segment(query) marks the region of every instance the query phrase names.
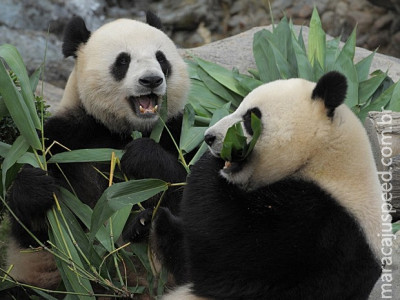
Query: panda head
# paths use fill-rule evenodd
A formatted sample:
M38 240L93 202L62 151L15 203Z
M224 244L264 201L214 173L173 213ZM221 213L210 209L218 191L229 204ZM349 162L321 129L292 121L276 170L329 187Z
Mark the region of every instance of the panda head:
M297 173L312 160L326 147L334 146L335 138L339 137L344 129L341 123L351 112L342 104L345 98L347 89L346 77L337 72L330 72L325 75L316 83L301 79L278 80L261 86L252 91L243 101L234 113L222 119L206 131L205 138L211 153L215 156L219 157L227 129L239 121L248 140L252 139L251 112L261 119L262 125L261 134L251 154L243 161L229 163L220 171L221 175L231 182L251 189L274 182Z
M84 107L87 112L105 125L111 130L116 132L136 130L150 130L158 118L158 113L166 97L168 104L168 119L180 114L184 106L189 87L189 80L186 65L180 56L174 44L160 29L161 23L157 16L147 13L147 23L126 19L119 19L104 25L92 33L88 31L84 22L80 17L76 17L70 21L65 30L63 48L64 57L72 56L76 58L75 67L71 75L65 91L65 95L76 95L66 102L76 102ZM72 103L61 103L69 107Z

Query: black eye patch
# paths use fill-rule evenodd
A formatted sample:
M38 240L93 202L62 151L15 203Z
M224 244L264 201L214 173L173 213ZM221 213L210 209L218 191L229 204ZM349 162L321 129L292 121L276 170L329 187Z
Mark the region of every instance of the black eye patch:
M253 135L253 131L251 125L251 114L253 113L259 118L261 118L262 115L261 112L258 107L253 107L255 108L248 109L246 113L243 116L243 121L246 132L250 135Z
M125 52L123 52L119 54L115 60L115 61L111 67L111 71L110 69L112 75L116 81L120 81L125 78L127 72L129 68L131 58L129 54Z
M167 59L165 55L162 51L160 51L160 50L156 52L156 58L159 63L161 67L162 71L167 78L171 73L172 69L171 65Z

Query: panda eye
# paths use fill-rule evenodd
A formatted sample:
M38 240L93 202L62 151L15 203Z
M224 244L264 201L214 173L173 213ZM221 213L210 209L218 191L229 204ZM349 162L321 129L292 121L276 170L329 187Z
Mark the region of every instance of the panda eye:
M262 116L260 109L257 107L253 107L255 108L248 109L246 113L243 116L244 127L246 131L249 135L253 135L253 131L251 125L251 114L253 113L259 118L261 118L261 114Z
M156 54L156 58L159 63L162 63L166 61L166 58L163 52L159 51L157 51Z
M116 65L126 65L130 63L130 55L128 53L122 52L124 53L120 53L116 59Z

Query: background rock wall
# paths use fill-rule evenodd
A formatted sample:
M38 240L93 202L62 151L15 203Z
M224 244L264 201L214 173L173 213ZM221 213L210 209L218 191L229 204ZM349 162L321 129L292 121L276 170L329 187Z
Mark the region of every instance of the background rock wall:
M61 52L61 41L63 29L67 21L74 15L81 15L86 21L89 29L93 30L109 20L121 17L143 19L145 10L150 9L159 14L163 21L166 31L181 48L192 48L242 32L255 26L271 24L271 19L268 0L110 0L71 0L67 1L59 0L0 0L0 43L12 43L19 49L30 72L42 63L46 48L46 65L45 80L62 88L73 66L73 59L63 59ZM272 0L271 5L274 20L278 20L284 13L293 19L294 24L307 26L315 2L320 14L324 28L332 36L342 35L343 40L347 38L354 26L358 23L358 46L374 50L379 47L378 51L393 56L400 57L400 0L342 0L338 1L320 0Z

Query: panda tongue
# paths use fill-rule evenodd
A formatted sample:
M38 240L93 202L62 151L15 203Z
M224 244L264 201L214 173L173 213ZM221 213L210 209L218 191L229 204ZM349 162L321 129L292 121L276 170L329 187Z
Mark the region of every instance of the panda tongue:
M141 96L139 99L139 103L144 109L148 109L152 107L152 101L150 97L148 96Z

